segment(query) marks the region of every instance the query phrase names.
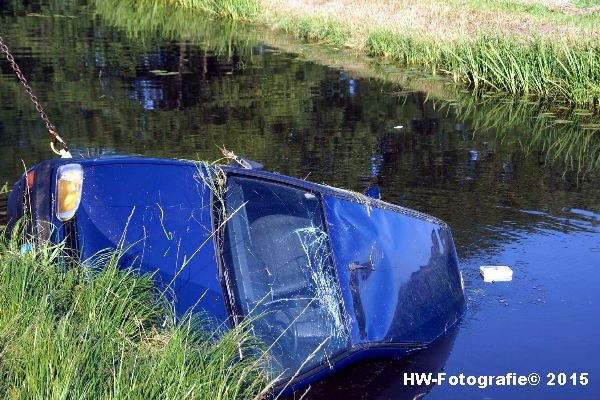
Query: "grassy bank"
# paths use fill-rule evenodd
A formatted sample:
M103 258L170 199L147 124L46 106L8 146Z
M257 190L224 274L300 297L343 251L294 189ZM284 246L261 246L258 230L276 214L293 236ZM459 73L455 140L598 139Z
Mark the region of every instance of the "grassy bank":
M169 303L154 287L150 276L138 276L131 271L116 269L116 258L109 254L99 258L91 265L78 264L67 268L60 259L61 247L48 244L35 245L31 253L22 254L19 240L0 239L0 398L117 398L224 399L261 398L268 387L267 378L250 355L256 344L245 329L235 329L222 335L197 317L177 322ZM240 360L242 353L249 354Z
M435 74L443 74L475 90L505 92L514 95L543 97L555 102L591 107L596 106L600 97L600 11L595 1L539 0L522 1L512 0L463 0L414 2L410 0L373 2L361 0L300 1L296 0L178 0L172 4L181 7L252 22L291 34L296 37L338 48L343 47L358 50L366 55L385 58L406 66L424 68ZM147 0L154 4L165 0Z
M335 0L324 2L309 1L305 7L293 0L262 0L260 21L299 37L339 47L355 48L369 55L390 59L402 65L425 68L435 74L443 74L476 90L505 92L514 95L537 96L560 102L589 106L596 105L600 96L600 45L597 26L600 26L600 13L588 13L576 8L554 8L536 3L525 4L514 1L479 1L473 0L444 2L426 1L417 3L405 1L370 4L360 0Z
M246 20L251 21L257 18L259 10L258 4L256 0L171 0L172 4L183 8L197 10L201 11L208 14L212 14L221 17L225 17L237 20Z
M514 143L515 147L527 153L542 153L544 162L568 176L585 177L600 169L600 120L598 114L588 110L558 105L548 101L534 101L502 95L473 96L460 85L449 84L449 79L431 78L426 72L399 67L390 62L376 63L357 52L331 50L331 46L311 46L280 33L234 22L211 21L206 18L191 17L187 10L168 6L161 0L156 3L141 2L134 8L135 0L121 0L116 3L96 0L96 10L105 22L135 38L137 43L152 42L159 32L161 39L195 42L210 52L225 57L238 56L240 61L261 66L260 58L254 59L254 49L262 42L285 52L300 54L303 60L342 69L352 76L364 79L375 79L393 83L399 90L378 96L403 96L415 92L425 92L430 99L437 99L442 107L459 122L481 134L494 133L500 141ZM295 100L282 103L280 108L257 108L255 103L245 104L261 112L270 130L277 122L277 116L283 114L293 116L295 125L306 129L301 118L302 106L313 94L302 85L295 85L291 87L277 78L258 83L252 75L238 78L247 87L254 85L259 93L274 93L274 89L283 87ZM253 136L253 141L228 144L235 148L259 149L253 157L264 160L268 150L263 151L264 144L256 145L257 136ZM239 104L238 93L221 93L215 99L205 101L220 107L224 104ZM168 125L153 128L161 133ZM301 67L294 66L290 73L301 71ZM312 80L326 79L322 76L313 76ZM353 168L356 164L348 162L346 168ZM16 86L15 94L21 90ZM105 141L113 140L106 136Z
M555 43L549 40L538 37L527 43L520 43L509 36L480 36L474 41L439 42L422 40L385 31L371 32L364 49L370 54L390 58L406 65L420 66L430 69L435 73L439 72L449 74L455 80L464 82L474 89L492 90L519 95L536 95L555 101L592 106L596 104L600 96L600 48L597 43L578 43L569 45L565 42Z

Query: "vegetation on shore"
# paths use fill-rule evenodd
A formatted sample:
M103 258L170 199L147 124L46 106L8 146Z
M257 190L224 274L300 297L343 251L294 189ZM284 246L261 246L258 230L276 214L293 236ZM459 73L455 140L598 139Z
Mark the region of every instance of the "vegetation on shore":
M328 2L288 0L178 0L174 4L186 8L269 26L273 29L289 33L299 38L339 48L346 47L361 51L368 55L390 59L402 65L424 68L436 74L443 74L476 90L504 92L514 95L535 96L557 102L589 107L597 106L600 94L600 12L594 1L571 3L567 1L540 1L522 2L515 0L482 1L474 0L444 2L432 0L416 3L408 1L372 3L359 0L332 0ZM155 4L165 0L147 0Z
M500 140L513 143L527 153L543 153L549 165L556 165L565 172L574 172L578 178L600 169L600 125L597 114L585 109L561 106L543 99L525 99L487 93L477 96L467 93L458 85L448 85L446 79L427 79L426 73L404 70L388 64L370 63L367 58L346 52L333 51L326 46L306 46L283 35L259 29L250 29L247 24L223 23L212 24L204 19L190 18L187 11L168 6L158 0L153 13L148 2L141 2L136 9L129 5L132 0L124 0L110 5L103 0L96 0L97 9L107 22L143 40L160 28L161 36L176 40L186 39L199 43L218 54L231 58L233 49L241 62L253 58L253 50L261 40L286 52L300 53L305 60L338 67L353 75L390 81L398 85L402 91L393 94L400 96L416 91L425 92L456 115L456 119L479 133L495 132ZM490 37L488 41L480 39L481 53L470 52L472 65L477 65L476 57L484 58L486 50L497 57L484 67L490 70L471 77L481 90L487 88L480 75L498 73L497 84L511 85L512 80L502 74L502 65L513 65L513 70L518 71L515 58L503 59L499 53L518 52L523 49L508 38ZM384 34L373 33L369 45L373 50L384 51L389 47L398 46L395 54L405 53L404 63L416 63L421 58L409 54L419 51L419 41L399 43L392 41ZM324 23L322 32L316 31L318 19L303 19L302 31L335 45L346 37L341 25ZM542 72L550 67L552 55L564 50L564 58L570 59L570 47L559 48L538 38L530 45L546 56L539 59L531 58L532 68ZM537 72L518 76L529 93L545 89L547 96L561 96L544 86L553 82L545 82ZM562 95L578 96L585 92L588 83L579 75L579 91ZM444 49L444 57L461 66L458 59L452 59L452 48ZM266 93L273 82L267 82L259 91ZM588 72L600 75L600 68ZM303 99L302 93L296 93L294 98ZM428 48L424 45L421 50L427 55ZM576 61L571 62L572 68L577 69ZM431 41L431 50L438 45ZM590 81L588 90L596 83ZM286 111L299 109L299 105ZM427 63L419 65L431 68ZM465 52L469 49L465 43Z
M405 1L367 5L359 0L335 0L323 3L309 1L305 11L295 0L262 0L262 7L267 10L260 21L305 39L341 47L356 48L371 56L387 58L402 65L424 68L435 74L443 74L476 90L505 92L513 95L536 96L554 101L592 107L597 105L600 94L600 45L597 28L600 24L600 13L576 13L534 2L525 4L517 1L498 1L484 2L476 0L443 2L427 1L417 4Z
M550 100L563 101L575 104L594 106L600 97L600 48L596 43L573 44L560 43L556 44L538 37L526 44L518 43L515 39L505 36L488 37L483 35L472 42L446 42L424 41L408 36L401 36L388 32L373 32L369 37L364 50L371 54L387 57L405 64L425 67L433 71L450 74L455 80L464 82L474 89L492 90L520 95L537 95Z
M238 20L243 20L252 21L258 16L259 10L259 3L255 0L172 0L172 3L184 8L189 9L198 10L206 13Z
M122 398L223 399L262 398L269 389L268 379L253 355L258 344L244 327L223 332L196 316L177 320L169 302L153 285L152 277L117 268L115 254L104 254L91 263L77 263L68 267L61 256L62 246L45 243L34 244L30 252L22 251L23 235L15 235L9 240L0 234L0 363L0 398Z

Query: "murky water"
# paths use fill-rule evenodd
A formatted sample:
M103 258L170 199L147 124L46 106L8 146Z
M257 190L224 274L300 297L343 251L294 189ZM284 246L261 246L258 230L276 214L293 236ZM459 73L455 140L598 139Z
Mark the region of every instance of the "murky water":
M362 363L313 386L306 398L348 398L413 399L425 394L427 399L600 399L600 289L600 180L596 169L600 153L600 134L596 121L583 110L568 114L536 104L485 99L475 101L460 92L443 100L395 83L358 77L348 69L327 68L310 61L311 56L282 53L261 40L261 33L182 14L164 15L154 21L130 17L116 6L97 9L82 2L20 3L0 1L0 33L12 48L54 123L79 154L128 153L191 159L218 159L220 145L265 164L269 170L359 191L378 184L384 200L425 211L446 220L453 229L466 285L469 309L460 327L430 348L402 361ZM17 180L26 166L51 157L45 130L6 62L0 63L0 185ZM540 374L542 381L539 386L477 388L472 386L430 385L404 386L403 372L443 371L450 375ZM511 283L484 284L477 271L479 265L509 264L515 272ZM547 386L547 373L589 373L589 384Z

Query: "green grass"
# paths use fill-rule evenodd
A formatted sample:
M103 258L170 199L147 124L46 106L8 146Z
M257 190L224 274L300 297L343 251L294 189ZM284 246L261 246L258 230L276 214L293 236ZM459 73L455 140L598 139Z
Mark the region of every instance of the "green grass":
M198 12L193 12L180 6L176 7L168 6L164 0L150 0L146 1L122 0L115 2L108 2L104 0L94 0L96 11L102 18L113 26L123 30L130 36L141 42L150 42L156 39L158 31L160 39L185 40L197 43L218 55L232 57L234 48L238 53L251 56L253 48L258 41L253 32L247 26L231 19L223 19L217 23ZM216 10L212 14L224 16L223 12Z
M580 8L585 8L589 7L600 6L600 0L575 0L571 2L576 6Z
M389 58L405 65L429 68L435 73L443 73L452 76L455 81L465 82L474 89L492 90L518 95L536 95L556 101L591 106L595 105L600 97L600 46L596 43L590 43L570 45L566 43L555 44L538 38L527 44L502 36L495 37L481 36L473 42L441 42L399 35L388 31L374 31L369 35L365 50L371 55Z
M527 3L517 0L431 0L429 1L450 5L464 9L498 12L506 16L524 17L540 22L565 24L575 26L597 26L599 18L597 13L565 13L561 7L553 7L545 4L532 2ZM583 9L588 7L600 5L600 0L576 0L571 2L575 7Z
M153 285L152 277L117 268L116 254L99 255L93 262L66 265L61 256L62 246L45 243L36 244L32 252L24 255L20 253L21 235L13 235L13 239L0 238L0 370L0 398L76 399L148 399L153 398L186 399L226 399L261 398L269 388L268 378L253 356L258 345L245 327L239 327L224 333L199 317L189 317L178 321L170 304Z
M297 38L312 42L338 47L344 46L348 41L351 34L350 30L344 27L338 22L328 18L318 17L297 17L281 18L272 24L274 28L292 35Z
M250 21L255 19L259 11L259 7L258 0L172 0L173 3L188 9L192 9L236 20L243 20Z
M575 16L566 14L558 8L535 2L526 3L518 0L432 0L432 1L445 3L477 10L495 11L499 11L507 14L520 16L526 16L540 20L558 22L580 22L590 19L583 15L579 15ZM583 2L588 2L592 3L598 0L580 0Z
M453 4L474 9L490 10L507 12L517 14L525 14L540 17L547 17L555 14L559 14L559 12L542 4L536 3L525 3L513 0L443 0L444 3ZM433 0L437 2L442 0Z

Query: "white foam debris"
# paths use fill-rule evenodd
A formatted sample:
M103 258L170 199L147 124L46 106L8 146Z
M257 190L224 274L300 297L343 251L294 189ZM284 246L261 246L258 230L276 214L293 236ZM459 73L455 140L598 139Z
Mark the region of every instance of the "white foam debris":
M511 268L507 266L480 266L480 272L485 282L493 282L512 281L513 272Z
M393 127L395 128L393 129L402 129L403 127L403 125L398 125Z

